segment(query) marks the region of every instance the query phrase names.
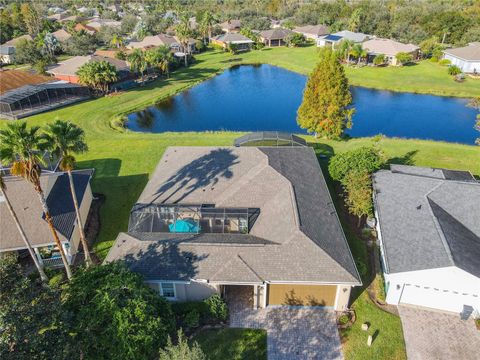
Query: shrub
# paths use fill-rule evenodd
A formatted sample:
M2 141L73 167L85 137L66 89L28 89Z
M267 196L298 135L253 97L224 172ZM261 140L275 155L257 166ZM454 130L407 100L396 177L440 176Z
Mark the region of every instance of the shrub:
M164 349L160 349L159 354L159 360L206 360L207 358L200 347L197 342L194 342L191 347L180 329L178 332L178 338L176 346L173 344L170 337L168 339L167 345Z
M438 65L447 66L451 64L451 61L448 59L441 59L438 63L440 64Z
M341 325L346 325L349 321L350 320L348 315L344 314L339 317L338 322Z
M384 54L380 54L376 56L375 57L373 61L374 65L381 65L385 63L385 56Z
M362 261L358 259L354 261L355 262L357 269L362 279L365 279L368 274L368 269L365 263Z
M184 325L189 328L194 328L199 326L200 322L200 316L199 312L195 309L192 309L191 311L187 313L184 319Z
M330 160L328 170L332 179L343 183L346 175L350 171L356 170L361 171L365 171L370 174L379 169L380 169L383 164L383 160L380 152L377 148L369 146L365 146L357 149L334 155Z
M347 192L345 200L347 206L350 213L359 217L359 227L362 216L372 216L373 214L372 187L371 174L365 170L356 170L354 171L349 171L344 179L344 187L346 192Z
M291 34L287 36L285 40L289 47L296 47L301 46L305 44L306 40L303 34L297 33L291 33Z
M206 46L204 42L200 40L197 40L195 43L195 47L198 52L202 52L206 50Z
M127 56L126 52L122 50L118 51L115 55L115 58L121 60L126 60Z
M222 321L226 320L228 316L228 311L227 306L224 300L217 294L215 294L208 298L209 299L204 300L204 302L207 306L209 312L212 317Z
M399 61L401 65L404 65L411 62L413 59L412 55L408 53L402 52L401 52L396 55L397 60Z
M448 74L454 76L459 74L463 72L462 71L459 67L455 65L452 65L448 67Z

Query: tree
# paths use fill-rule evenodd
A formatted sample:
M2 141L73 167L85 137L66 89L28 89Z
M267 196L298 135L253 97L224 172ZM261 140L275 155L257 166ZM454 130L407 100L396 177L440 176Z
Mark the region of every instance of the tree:
M23 3L20 8L20 11L22 15L25 26L27 30L30 35L35 36L41 31L42 25L42 17L35 8L31 5L27 3Z
M479 114L477 114L476 118L476 122L474 126L475 129L479 131L480 131L480 97L479 97L472 99L468 104L468 106L473 108L476 109ZM476 144L479 145L480 145L480 138L477 138L476 140Z
M374 65L378 66L384 64L385 62L385 55L383 54L379 54L377 55L376 55L373 61Z
M348 65L350 58L350 52L352 48L355 43L351 40L345 39L346 40L342 40L340 44L339 50L338 50L341 56L344 57L345 63L347 63Z
M396 54L396 58L398 62L402 65L408 64L409 63L413 60L413 56L411 54L403 52L400 52Z
M289 47L296 47L304 45L306 41L304 35L299 33L292 33L288 35L287 36L285 40Z
M199 26L199 30L201 35L204 40L205 44L208 43L208 38L209 40L212 36L212 30L216 20L212 12L208 10L207 10L203 12L200 22Z
M53 59L55 58L55 54L60 48L60 44L58 40L51 33L47 32L43 38L42 45L42 50L43 54L47 56L48 59Z
M72 37L67 40L64 46L64 50L68 55L77 56L86 55L90 54L94 52L96 48L96 42L95 37L82 31L78 33L74 33Z
M357 59L357 63L358 65L363 57L364 59L367 55L367 53L363 48L361 44L354 44L351 49L349 55L350 55Z
M14 222L21 237L27 248L42 281L48 281L48 278L45 273L26 235L12 206L8 197L6 184L3 179L3 178L0 172L0 195L2 195L4 201Z
M77 74L79 78L80 83L90 87L96 89L102 93L106 93L110 84L118 80L117 72L115 66L106 61L92 61L83 65L78 69Z
M170 65L173 61L173 56L170 50L167 46L159 46L159 47L146 51L145 55L147 63L151 66L157 67L161 73L166 74L167 78L169 75L169 71Z
M194 342L190 348L190 346L181 329L177 333L178 340L176 345L173 345L170 337L168 337L167 345L164 349L160 349L159 360L207 360L206 356L200 347L197 342Z
M175 28L176 32L176 34L183 48L185 65L186 67L188 66L189 40L192 35L192 31L190 23L189 18L186 14L184 14L180 17L180 21Z
M120 35L116 34L114 34L110 42L111 46L113 46L119 49L120 47L121 49L124 45L123 39Z
M174 328L174 319L169 302L144 283L144 279L138 274L131 272L122 263L109 263L109 264L78 270L63 294L64 304L63 308L71 318L69 333L73 333L86 359L126 359L151 359L158 355L158 349L166 345L168 336Z
M330 159L328 169L330 175L333 180L343 183L345 178L350 171L365 172L370 174L379 169L383 166L383 160L381 152L378 148L371 146L363 146L363 147L345 152L336 154Z
M43 209L45 218L50 228L52 235L60 253L68 278L72 277L71 270L65 252L53 223L40 181L40 178L42 170L40 164L44 162L41 152L43 144L43 140L39 133L39 127L34 126L27 130L26 122L7 123L6 129L0 130L0 161L6 163L12 163L11 172L12 175L21 177L32 184L37 194Z
M239 48L238 44L230 42L227 47L228 52L233 55L237 54Z
M319 61L313 72L309 77L303 95L303 100L298 110L297 117L297 122L302 128L306 129L310 132L314 132L318 136L324 136L328 138L338 138L342 135L345 128L351 128L352 124L351 119L355 109L349 107L352 102L352 96L349 89L348 81L345 75L343 67L335 53L330 48L323 48L320 52Z
M15 62L22 64L29 64L33 66L39 61L43 59L43 56L40 49L34 41L30 41L25 39L21 39L16 46L15 57Z
M348 208L349 212L359 218L358 226L360 226L362 217L365 216L373 216L373 208L372 195L373 197L371 174L365 170L357 170L348 172L344 180L344 188L346 192L345 202Z
M85 255L85 260L88 268L92 263L92 261L85 236L82 220L76 195L75 187L72 174L72 170L74 169L76 160L74 154L84 153L89 149L85 141L85 135L83 129L72 123L60 120L56 120L55 122L47 124L43 135L47 145L46 145L51 154L56 156L61 159L59 167L62 171L66 171L68 175L70 185L70 189L76 214L77 227L79 232L80 239Z
M146 60L144 52L140 49L135 49L127 58L130 63L130 68L131 66L132 71L134 71L141 74L142 86L144 83L144 74L147 69L148 65L147 61Z

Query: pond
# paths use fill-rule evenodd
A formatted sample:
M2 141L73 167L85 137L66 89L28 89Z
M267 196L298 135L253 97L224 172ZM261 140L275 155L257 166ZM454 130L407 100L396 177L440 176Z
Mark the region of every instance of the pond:
M264 131L273 130L297 133L307 133L296 124L296 112L301 102L306 77L271 65L234 67L217 76L194 87L144 110L129 115L126 127L134 131L153 132L218 131L222 130L239 131ZM465 99L376 90L352 86L352 91L356 113L353 119L353 127L346 132L353 137L372 136L378 134L394 137L441 140L469 144L473 144L480 133L473 128L477 111L466 106L468 101Z

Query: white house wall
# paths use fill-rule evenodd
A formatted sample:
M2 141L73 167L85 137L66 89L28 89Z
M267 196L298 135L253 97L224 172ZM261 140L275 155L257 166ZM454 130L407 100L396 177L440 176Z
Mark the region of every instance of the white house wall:
M458 66L463 72L468 73L473 73L475 69L478 72L480 72L480 60L478 61L466 61L462 59L456 57L449 54L445 54L443 58L450 60L452 64Z
M460 313L465 310L464 306L470 306L480 311L480 279L454 266L442 268L390 274L384 274L388 290L386 299L387 303L395 305L402 303L434 308Z

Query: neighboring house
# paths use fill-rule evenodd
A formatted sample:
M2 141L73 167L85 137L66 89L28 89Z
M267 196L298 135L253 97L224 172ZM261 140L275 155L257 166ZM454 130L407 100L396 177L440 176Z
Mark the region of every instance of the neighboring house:
M79 23L75 25L74 30L77 32L83 31L88 34L90 35L94 35L97 31L98 30L94 28L80 23Z
M133 49L140 49L145 50L161 46L166 46L170 48L174 52L184 52L183 46L181 44L178 38L175 36L164 34L157 34L159 35L148 36L144 37L142 41L133 41L128 44L126 48ZM196 51L196 40L190 37L188 44L188 53L192 53Z
M463 72L468 73L480 73L480 42L473 42L467 45L469 46L448 49L444 50L444 58L450 60L452 64L458 66Z
M121 28L121 22L119 21L109 19L105 19L95 18L86 23L86 26L94 29L98 31L103 27Z
M480 185L469 172L398 165L391 165L390 170L383 170L375 173L373 179L378 238L380 243L382 265L384 272L387 303L395 305L403 303L442 310L468 314L475 309L480 312Z
M15 49L19 42L23 40L31 41L34 39L29 35L27 34L10 40L6 42L0 46L0 58L1 62L5 64L9 64L15 62Z
M96 55L88 55L86 56L76 56L61 62L54 66L49 68L46 72L60 80L64 80L74 84L79 83L79 77L77 74L78 69L85 64L94 61L106 61L114 65L119 75L120 80L127 78L130 74L130 68L126 61L113 58Z
M218 26L220 27L223 32L228 33L235 32L239 32L241 28L241 20L236 19L232 19L219 24Z
M399 53L406 53L411 54L414 60L418 58L419 51L419 47L415 45L411 44L406 44L389 39L376 38L365 41L362 46L368 53L368 62L372 61L375 56L382 54L386 57L388 64L395 66L400 64L395 56Z
M6 184L8 197L22 227L40 262L49 267L63 266L59 251L56 246L37 195L32 185L23 179L12 176L5 176L4 180ZM68 175L62 172L55 172L56 168L51 171L43 171L40 180L53 221L69 263L73 263L75 256L78 252L80 241L77 227L75 210L70 190ZM8 252L26 250L26 245L22 239L2 197L0 197L0 252ZM73 179L75 186L76 194L83 223L81 226L85 226L93 197L90 186L93 170L79 170L73 172Z
M329 30L327 26L323 25L307 25L305 26L297 27L292 30L295 32L300 33L304 35L306 39L316 40L320 37L329 34Z
M348 307L351 288L362 284L313 148L300 146L275 147L171 147L167 148L151 178L131 211L128 232L119 234L105 261L123 261L131 270L143 275L147 283L168 299L180 301L195 301L241 286L250 292L254 307L289 305L323 306L342 311Z
M65 42L73 36L67 32L67 31L63 29L60 29L56 31L51 34L61 43Z
M294 32L292 30L281 28L276 28L274 29L266 30L259 33L260 40L267 46L271 47L276 46L282 46L286 45L286 38Z
M222 47L226 50L230 44L236 44L239 51L246 51L251 49L253 41L247 37L238 33L226 33L228 34L219 35L210 39L211 43Z
M316 43L318 47L330 47L334 49L343 41L343 37L339 35L328 34L328 35L320 37L316 40Z

